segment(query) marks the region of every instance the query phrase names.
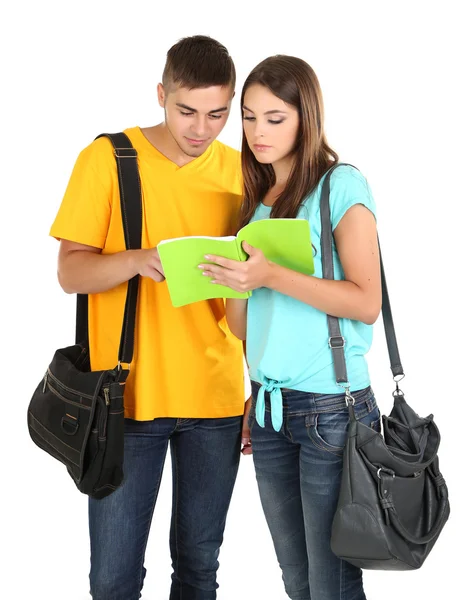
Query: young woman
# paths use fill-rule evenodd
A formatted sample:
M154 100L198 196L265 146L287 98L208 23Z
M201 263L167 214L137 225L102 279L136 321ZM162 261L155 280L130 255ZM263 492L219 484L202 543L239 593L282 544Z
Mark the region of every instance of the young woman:
M246 342L253 396L248 422L260 497L282 571L287 594L293 600L365 600L361 570L336 557L330 549L331 526L338 499L348 416L344 390L336 384L333 362L328 340L327 314L339 317L344 340L348 375L357 417L365 424L379 430L380 414L372 391L365 356L371 345L372 328L381 308L381 289L374 200L365 178L353 167L341 166L332 173L330 184L331 227L333 231L335 280L322 279L319 202L322 182L328 169L339 160L328 144L323 129L323 102L317 77L307 62L291 56L274 56L263 61L248 75L241 96L244 133L242 159L245 193L240 226L257 219L272 218L305 218L309 220L314 251L314 276L303 275L272 263L266 259L261 251L244 243L249 259L243 263L207 255L211 263L200 266L213 283L221 283L239 291L254 290L249 301L227 301L227 318L232 332Z

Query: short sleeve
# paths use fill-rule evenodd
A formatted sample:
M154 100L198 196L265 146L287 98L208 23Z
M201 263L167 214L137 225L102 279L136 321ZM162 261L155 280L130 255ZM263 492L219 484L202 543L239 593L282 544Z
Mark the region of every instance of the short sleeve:
M111 152L110 143L107 139L98 139L91 144L81 152L76 162L60 207L49 234L58 239L64 239L99 248L104 248L109 226L111 214L111 204L113 185L113 172L116 168Z
M370 187L366 179L358 170L353 167L345 165L337 168L331 175L330 188L330 209L332 230L334 231L342 218L350 207L357 204L361 204L367 207L373 214L376 219L376 207Z

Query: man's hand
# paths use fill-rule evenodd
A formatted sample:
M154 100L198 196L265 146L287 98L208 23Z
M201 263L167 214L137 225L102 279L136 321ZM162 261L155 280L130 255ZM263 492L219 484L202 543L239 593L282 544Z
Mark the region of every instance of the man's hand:
M164 273L157 248L156 248L138 250L134 251L135 253L136 266L138 274L145 277L149 277L157 282L161 282L165 280Z
M241 451L243 455L251 455L253 451L252 446L250 434L250 430L248 426L248 421L251 408L252 398L249 398L245 404L245 408L244 412L242 428L242 437L241 442L243 446Z

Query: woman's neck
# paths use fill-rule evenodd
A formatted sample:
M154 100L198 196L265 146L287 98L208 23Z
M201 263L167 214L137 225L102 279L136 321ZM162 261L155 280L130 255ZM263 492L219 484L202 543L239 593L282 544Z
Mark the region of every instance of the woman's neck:
M275 174L275 186L273 187L279 188L279 187L283 188L286 186L293 164L293 157L287 157L277 162L272 164L273 169Z

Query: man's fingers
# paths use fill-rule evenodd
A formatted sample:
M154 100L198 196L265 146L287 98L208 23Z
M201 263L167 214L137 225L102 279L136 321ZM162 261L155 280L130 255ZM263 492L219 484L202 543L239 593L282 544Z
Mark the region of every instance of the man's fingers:
M154 281L159 282L163 282L165 279L164 275L155 269L154 268L153 272L152 276L151 276Z
M157 261L157 266L155 267L157 271L159 271L163 276L164 278L164 270L161 261Z

